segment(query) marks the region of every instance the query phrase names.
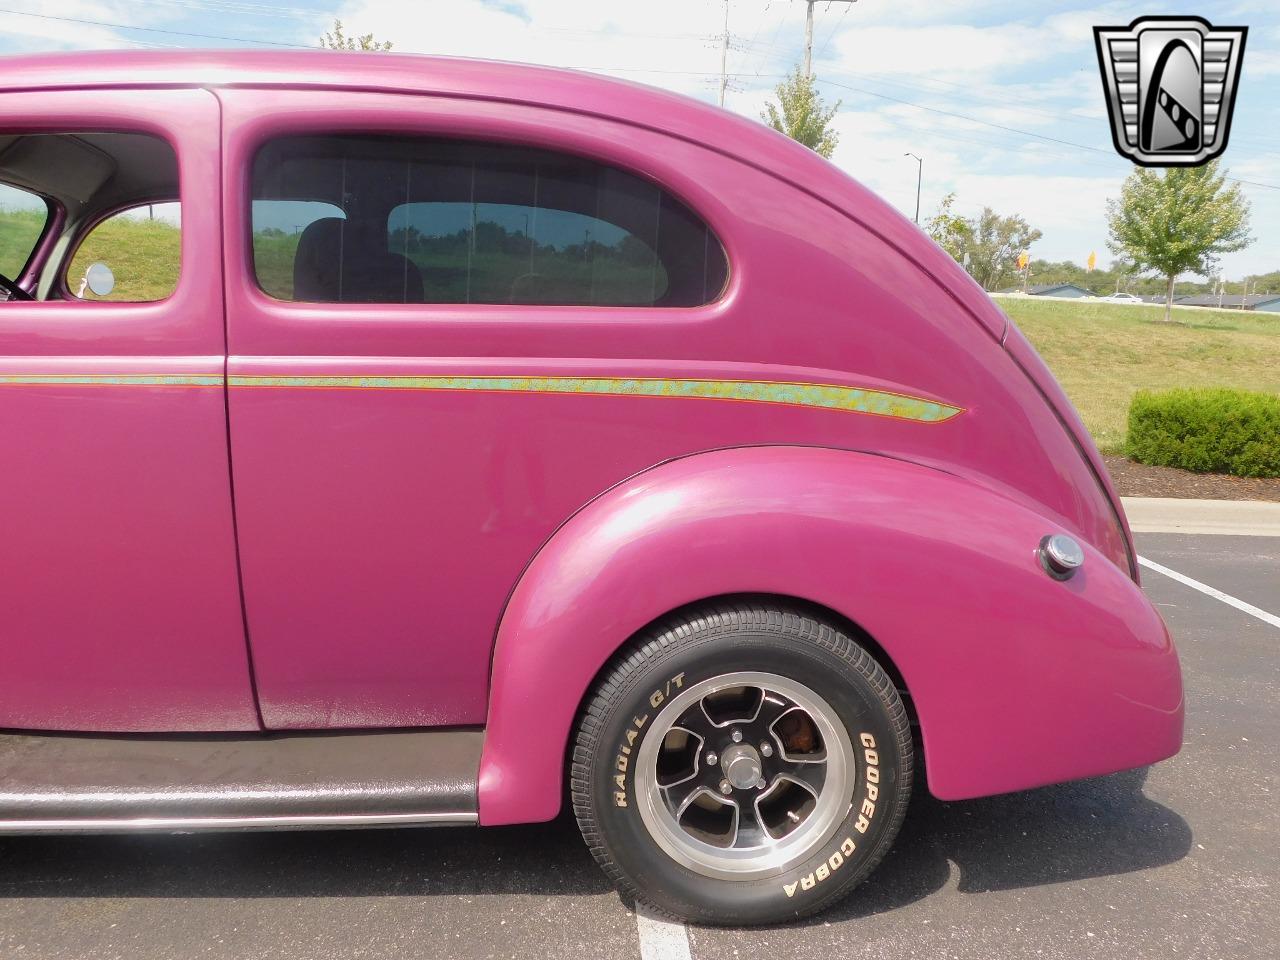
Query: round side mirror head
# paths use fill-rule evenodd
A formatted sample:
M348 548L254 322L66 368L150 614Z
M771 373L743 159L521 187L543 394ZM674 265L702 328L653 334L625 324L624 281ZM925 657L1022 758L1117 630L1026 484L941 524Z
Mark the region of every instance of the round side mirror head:
M114 288L115 280L113 272L105 263L95 262L88 267L85 274L85 279L89 290L97 296L104 297L110 294Z

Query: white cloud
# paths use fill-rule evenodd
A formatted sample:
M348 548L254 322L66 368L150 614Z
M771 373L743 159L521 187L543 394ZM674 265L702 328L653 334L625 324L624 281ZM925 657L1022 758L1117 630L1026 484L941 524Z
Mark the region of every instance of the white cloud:
M716 36L723 31L723 6L687 0L650 0L635 4L586 4L569 0L529 0L519 5L497 6L477 0L406 4L399 0L348 0L336 14L354 30L392 40L398 52L435 53L537 63L588 69L643 80L688 93L706 93L720 64ZM312 32L319 34L327 24L327 17L318 17Z
M105 24L148 27L162 26L182 13L178 8L171 6L128 4L79 0L12 0L6 5L12 11L4 14L2 35L6 45L6 53L40 52L52 50L97 49L165 45L163 35L126 34Z
M986 77L1043 58L1045 54L1042 31L1020 24L991 27L979 27L965 24L927 25L910 26L879 26L846 30L832 42L829 58L832 62L856 64L859 73L874 75L927 75L932 77L961 78L968 76Z

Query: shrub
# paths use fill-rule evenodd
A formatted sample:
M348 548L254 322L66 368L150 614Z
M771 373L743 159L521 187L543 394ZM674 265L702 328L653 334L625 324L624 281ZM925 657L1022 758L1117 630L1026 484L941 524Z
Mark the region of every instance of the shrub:
M1136 461L1194 471L1227 473L1245 477L1280 477L1280 395L1225 389L1179 389L1164 392L1138 391L1130 405L1126 454Z

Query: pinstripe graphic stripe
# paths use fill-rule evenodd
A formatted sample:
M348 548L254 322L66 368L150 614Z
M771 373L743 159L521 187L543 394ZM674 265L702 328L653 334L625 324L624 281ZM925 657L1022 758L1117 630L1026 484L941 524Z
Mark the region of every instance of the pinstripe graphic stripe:
M389 376L231 376L228 381L232 387L271 388L383 389L505 392L714 399L794 405L870 414L929 423L943 422L962 412L962 408L914 397L887 392L827 384L731 380L639 378Z
M222 386L223 380L222 375L136 375L25 374L21 375L0 375L0 386L11 385L36 385L57 386L64 385L87 386Z
M228 384L238 388L291 388L501 392L708 399L791 405L867 414L927 423L945 422L964 411L959 407L897 393L828 384L735 380L645 378L403 376L230 376ZM0 386L140 386L217 387L223 384L221 375L89 374L0 374Z

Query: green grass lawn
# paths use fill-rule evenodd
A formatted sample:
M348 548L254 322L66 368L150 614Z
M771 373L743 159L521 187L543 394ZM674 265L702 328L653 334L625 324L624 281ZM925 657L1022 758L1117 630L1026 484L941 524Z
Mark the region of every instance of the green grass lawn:
M179 272L181 241L180 230L171 223L131 216L121 216L104 222L92 231L77 251L67 273L67 284L74 293L87 267L96 260L106 263L115 275L115 286L110 296L99 298L86 290L85 299L104 299L119 302L139 302L165 299L175 289ZM0 211L0 273L12 279L19 273L43 227L45 214L32 211Z
M47 215L44 211L24 210L0 210L0 274L14 280L22 270L45 225Z
M85 271L92 262L101 261L112 269L115 279L114 289L108 297L100 298L85 290L85 299L101 299L118 302L156 301L166 298L175 290L179 273L181 241L178 227L164 221L119 217L104 222L90 234L77 250L67 274L68 285L74 293Z
M1125 438L1129 401L1136 390L1210 386L1232 387L1280 394L1280 315L1242 311L1227 312L1192 308L1175 308L1172 323L1163 322L1163 307L1105 304L1087 301L1048 301L1029 298L997 298L995 302L1014 320L1051 368L1104 452L1119 453Z

